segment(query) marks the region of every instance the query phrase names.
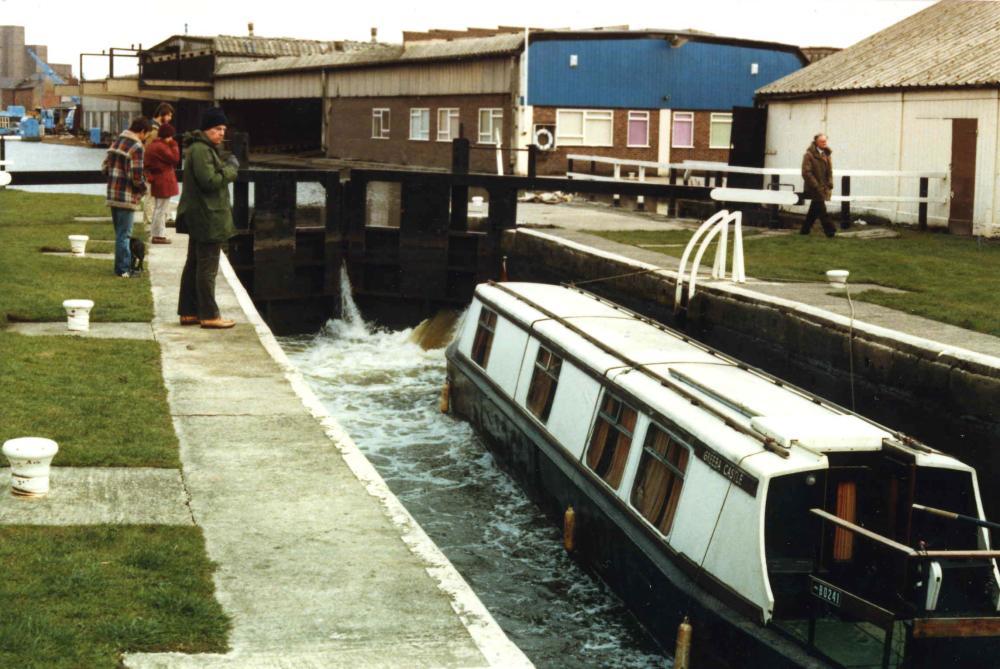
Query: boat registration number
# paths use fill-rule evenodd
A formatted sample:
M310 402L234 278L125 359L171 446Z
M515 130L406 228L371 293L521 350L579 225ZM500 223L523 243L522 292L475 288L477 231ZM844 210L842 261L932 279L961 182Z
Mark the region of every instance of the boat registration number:
M837 607L841 607L841 601L842 591L814 578L811 583L812 594L819 599L827 603Z
M752 496L756 496L759 480L712 449L704 445L699 444L696 448L696 455L707 465L737 486Z

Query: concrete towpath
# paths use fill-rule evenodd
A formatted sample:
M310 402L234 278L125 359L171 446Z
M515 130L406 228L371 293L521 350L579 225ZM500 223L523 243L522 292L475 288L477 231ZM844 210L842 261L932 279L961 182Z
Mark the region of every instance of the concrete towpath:
M231 651L225 655L131 654L123 659L132 668L175 667L489 667L531 666L528 660L507 638L458 573L395 498L351 440L322 407L286 359L224 259L216 290L223 315L238 321L233 330L217 331L179 326L176 314L177 287L186 249L186 237L178 237L173 245L152 247L148 260L155 304L154 333L162 348L162 363L174 425L180 440L183 477L194 522L203 529L209 557L217 564L216 596L232 620Z

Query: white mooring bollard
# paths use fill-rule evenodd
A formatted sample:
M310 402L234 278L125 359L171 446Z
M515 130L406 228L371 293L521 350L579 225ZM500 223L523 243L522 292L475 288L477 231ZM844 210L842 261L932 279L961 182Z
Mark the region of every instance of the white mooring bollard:
M67 314L67 326L69 330L84 332L89 331L89 317L91 309L94 307L94 301L86 299L71 299L63 301L63 306Z
M12 494L25 497L38 497L46 495L49 490L49 475L51 461L58 451L58 444L51 439L36 437L24 437L7 440L2 449L10 463L11 473Z
M70 242L72 253L77 256L85 256L85 249L87 241L89 241L89 237L85 235L69 235L68 238Z
M826 277L831 288L841 290L846 288L846 284L849 274L849 270L839 270L835 269L826 271Z

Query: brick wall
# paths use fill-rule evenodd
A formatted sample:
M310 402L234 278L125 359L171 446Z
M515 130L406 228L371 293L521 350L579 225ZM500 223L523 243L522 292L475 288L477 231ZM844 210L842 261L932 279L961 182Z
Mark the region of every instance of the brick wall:
M671 147L670 154L670 163L677 163L688 160L728 162L729 154L729 149L709 149L711 115L712 111L694 111L694 148L683 148ZM685 110L673 110L677 111L687 111Z
M549 151L539 152L536 167L538 175L566 174L567 166L567 155L572 154L592 155L633 160L654 161L658 160L658 133L660 112L656 110L649 110L649 147L639 148L627 147L628 109L615 109L613 115L613 129L612 140L615 146L609 147L579 146L557 147ZM551 107L534 107L532 133L535 125L555 125L557 108ZM597 165L598 173L611 172L611 165ZM589 171L589 162L586 166L574 165L574 171Z
M329 101L330 109L327 134L327 156L334 158L389 163L389 164L450 168L452 158L452 141L437 141L438 121L438 110L442 108L459 108L459 122L464 126L464 136L472 142L470 161L472 171L496 172L495 151L475 148L493 149L491 145L477 144L479 108L503 108L503 145L508 147L514 119L509 96L499 94L466 96L426 96L379 98L336 98ZM430 132L428 141L409 139L410 108L430 108ZM388 108L390 112L390 131L388 139L372 139L372 112L373 108ZM509 165L510 152L505 151L505 165Z

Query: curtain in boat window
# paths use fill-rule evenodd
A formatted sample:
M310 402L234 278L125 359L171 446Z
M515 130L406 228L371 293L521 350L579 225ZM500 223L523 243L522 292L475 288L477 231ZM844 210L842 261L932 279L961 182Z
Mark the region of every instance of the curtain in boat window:
M593 432L587 454L587 465L612 487L617 489L624 471L637 418L637 412L609 393L605 393Z
M526 401L527 408L543 422L547 421L553 402L561 366L561 359L543 347L539 347Z
M631 499L632 504L645 518L665 535L669 533L680 496L689 455L689 450L669 434L652 423L647 432L639 468L633 488Z
M854 481L842 481L837 485L836 510L836 516L852 523L856 523L857 501L857 487ZM850 561L853 557L854 534L846 529L837 527L834 532L833 555L834 561Z

